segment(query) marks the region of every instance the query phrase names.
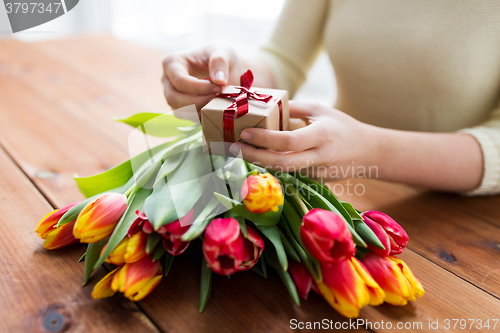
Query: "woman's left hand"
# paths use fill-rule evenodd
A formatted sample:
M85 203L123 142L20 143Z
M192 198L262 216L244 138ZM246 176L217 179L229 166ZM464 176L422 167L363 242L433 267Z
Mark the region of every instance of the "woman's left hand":
M289 101L290 118L305 118L310 125L293 131L278 131L255 128L250 128L243 131L241 137L247 144L239 142L230 147L232 153L238 153L240 149L244 159L259 166L279 171L292 172L307 169L308 177L330 180L360 176L355 170L367 170L372 164L377 154L377 142L370 134L371 126L360 122L339 110L315 104Z

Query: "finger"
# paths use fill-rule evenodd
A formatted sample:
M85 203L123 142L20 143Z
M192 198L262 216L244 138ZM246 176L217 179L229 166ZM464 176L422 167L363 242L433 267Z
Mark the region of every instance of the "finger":
M319 104L308 103L295 101L289 101L289 112L291 118L304 118L317 116L325 114L327 108Z
M180 92L201 95L215 94L221 92L221 87L207 80L199 79L195 77L190 75L187 68L187 65L183 64L180 60L174 60L172 61L164 61L164 72L166 77L175 88L175 89Z
M296 171L316 165L321 165L320 157L315 150L309 150L301 152L287 153L274 152L264 149L259 149L243 143L238 142L233 144L229 150L233 154L241 152L244 160L262 167L280 171L291 172Z
M317 122L308 126L292 131L279 131L256 128L250 128L246 129L242 132L241 137L244 141L253 145L279 151L302 151L320 146L324 140L323 131L323 127Z
M168 104L174 109L180 108L188 105L195 104L197 109L199 110L216 96L215 94L205 95L195 95L183 93L176 90L172 85L168 79L164 78L163 82L164 84L164 94Z
M209 65L210 79L213 83L223 86L227 85L228 81L229 71L230 57L227 51L220 49L216 49L210 53L209 61Z

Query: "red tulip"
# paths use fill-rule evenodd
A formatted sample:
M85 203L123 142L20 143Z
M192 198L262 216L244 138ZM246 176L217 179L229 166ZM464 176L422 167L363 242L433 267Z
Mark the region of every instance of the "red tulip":
M73 228L75 221L72 221L62 226L55 228L60 218L71 208L77 204L75 203L58 210L55 210L45 216L39 223L35 231L41 239L45 239L43 247L50 250L57 249L78 242L78 241L73 235Z
M130 227L128 233L129 237L130 237L140 231L142 231L148 234L152 233L154 230L153 226L151 224L144 213L137 210L136 213L138 216L134 221Z
M379 255L382 256L394 255L402 253L406 246L409 238L404 229L394 220L386 214L373 210L362 213L362 215L366 224L376 235L384 246L386 250L383 250L371 244L368 244L368 248Z
M182 237L188 230L194 219L194 213L192 209L186 216L182 218L184 226L181 225L181 221L177 220L173 222L163 226L159 228L157 232L162 235L163 244L166 250L171 254L175 256L182 254L188 246L190 242L182 241Z
M342 218L333 212L321 209L313 209L303 217L301 229L301 238L304 245L311 254L315 258L322 263L333 263L350 258L355 254L355 246L351 234Z
M386 295L384 301L392 305L406 305L408 301L414 301L416 297L420 298L424 294L424 290L420 282L413 274L409 267L400 259L392 256L382 257L373 252L369 252L364 257L362 261L375 280L385 292Z
M206 229L204 236L203 247L203 252L208 264L214 272L223 275L229 275L238 271L245 258L245 253L244 238L241 233L238 221L233 218L217 218L212 221Z
M371 276L363 265L354 257L328 265L321 265L321 269L323 280L317 284L320 293L331 306L342 315L348 318L354 318L358 316L360 309L367 305L378 305L383 302L385 295L383 290Z
M123 194L113 193L107 193L100 196L86 205L78 215L73 231L74 236L83 243L93 243L103 239L111 235L123 214L127 208L127 198Z
M243 271L247 270L251 268L256 264L260 257L264 249L264 242L258 233L251 227L248 225L246 226L247 232L247 236L244 241L244 258L242 263L240 266L239 270Z
M313 285L312 277L308 269L303 264L290 260L289 265L288 271L296 287L298 293L301 298L307 299L309 293Z

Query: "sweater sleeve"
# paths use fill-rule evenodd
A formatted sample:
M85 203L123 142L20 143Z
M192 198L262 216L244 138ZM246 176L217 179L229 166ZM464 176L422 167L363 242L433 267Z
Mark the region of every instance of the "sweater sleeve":
M307 73L319 54L322 46L323 32L328 12L328 0L316 0L312 1L296 0L287 0L284 6L274 31L271 37L268 41L260 50L257 57L267 65L274 77L276 88L288 90L291 98L300 86L306 79Z
M491 195L500 193L500 106L493 111L490 119L476 127L468 128L460 130L459 133L464 133L473 136L480 144L482 150L484 170L483 171L483 177L479 187L463 194L468 195Z

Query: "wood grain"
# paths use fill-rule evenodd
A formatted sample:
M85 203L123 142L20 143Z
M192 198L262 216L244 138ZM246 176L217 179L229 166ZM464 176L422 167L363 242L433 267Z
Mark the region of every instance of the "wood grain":
M0 42L0 143L47 198L59 206L81 198L71 178L73 171L83 176L99 172L126 159L126 134L122 125L113 123L110 118L140 111L139 106L162 107L159 60L160 54L108 37L87 37L30 45L18 42ZM405 307L382 306L362 309L361 318L375 322L408 323L460 318L488 319L497 315L499 290L498 263L498 216L498 197L485 201L431 193L408 187L369 180L356 180L367 188L362 196L341 195L342 199L352 202L359 210L377 209L388 213L401 223L410 235L409 249L402 256L421 280L427 292L423 298ZM274 273L266 280L251 272L235 274L231 279L215 275L210 303L203 314L198 314L201 251L196 241L181 258L175 259L171 272L152 294L139 303L140 308L162 332L269 332L290 332L290 320L295 318L300 321L343 320L320 296L312 294L300 307L293 305L279 278ZM27 226L21 234L31 233L38 220L49 209L46 202L36 209L21 202L22 191L10 199L13 203L12 214L22 216L28 208ZM73 301L88 302L100 311L98 321L109 315L108 302L120 302L122 307L136 309L132 304L116 297L106 301L93 303L89 295L71 294L82 290L69 285L66 292ZM53 253L58 260L53 266L61 267L80 284L82 265L71 264L67 256L77 256L78 246ZM136 326L122 327L120 317L108 323L108 330L134 331ZM26 295L16 290L6 297L10 302ZM147 321L146 317L134 312L140 319L130 318L123 323ZM27 252L23 263L31 263L34 255ZM9 269L19 271L22 262L14 262ZM91 317L89 310L83 310L85 316ZM1 314L2 322L11 319ZM390 330L372 329L377 332ZM58 57L64 53L69 57ZM4 167L0 157L0 168Z
M101 268L92 279L89 286L82 288L83 274L83 263L76 263L84 251L84 247L78 244L70 246L62 251L48 251L42 248L43 241L34 233L38 220L53 209L38 191L1 149L0 151L0 231L2 238L0 244L0 332L46 332L52 329L52 332L94 332L123 331L156 332L154 325L131 303L119 297L103 301L93 300L90 296L93 285L106 273Z
M410 236L409 248L455 274L500 298L500 270L499 266L500 250L500 230L496 225L489 223L478 217L474 205L468 206L468 201L478 202L477 198L466 198L448 195L441 195L408 187L403 185L391 184L373 180L350 180L351 184L363 184L367 191L361 196L341 196L342 199L350 202L361 210L377 209L384 212L391 216L402 225ZM461 209L457 209L457 203L452 202L458 198L461 202ZM345 185L347 181L338 183ZM489 199L498 200L498 197Z

